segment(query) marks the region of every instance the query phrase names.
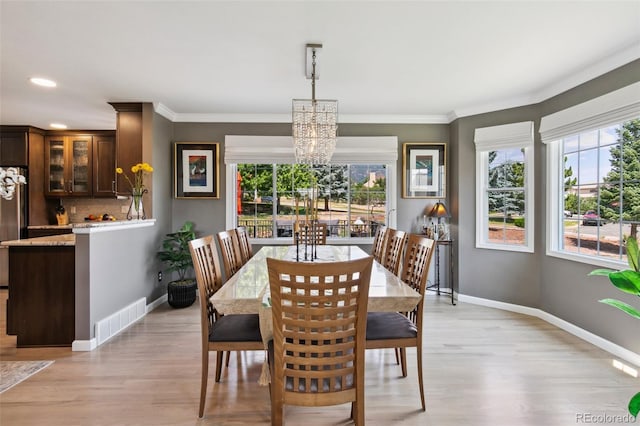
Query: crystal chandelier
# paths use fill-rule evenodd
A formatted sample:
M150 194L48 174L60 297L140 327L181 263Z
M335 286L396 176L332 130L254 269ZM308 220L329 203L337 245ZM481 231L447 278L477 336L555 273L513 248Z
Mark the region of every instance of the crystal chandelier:
M315 82L317 78L316 69L316 51L322 48L322 44L307 44L307 65L311 64L312 99L294 99L292 106L292 134L296 161L303 164L322 165L329 163L335 149L337 134L337 100L315 100Z

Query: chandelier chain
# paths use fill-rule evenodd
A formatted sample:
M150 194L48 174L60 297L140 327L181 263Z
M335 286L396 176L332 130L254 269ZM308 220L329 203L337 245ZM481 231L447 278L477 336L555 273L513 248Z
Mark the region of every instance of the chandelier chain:
M311 72L312 80L312 102L316 103L315 102L315 84L316 76L315 72L316 62L316 51L314 48L312 51L312 74Z

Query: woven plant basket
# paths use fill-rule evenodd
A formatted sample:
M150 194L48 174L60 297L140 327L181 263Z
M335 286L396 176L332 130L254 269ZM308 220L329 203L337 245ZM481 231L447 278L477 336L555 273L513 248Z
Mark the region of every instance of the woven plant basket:
M196 300L197 286L196 281L192 279L193 280L175 281L169 283L167 289L169 305L175 308L184 308L193 304Z

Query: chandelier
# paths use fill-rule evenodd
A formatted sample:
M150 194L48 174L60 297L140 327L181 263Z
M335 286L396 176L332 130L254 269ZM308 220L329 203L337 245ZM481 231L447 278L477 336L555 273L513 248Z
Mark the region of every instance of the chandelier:
M317 51L322 48L322 44L306 44L307 62L307 77L312 79L312 99L293 99L292 110L292 132L296 163L316 165L324 165L329 163L335 149L337 134L337 100L316 100L315 95L315 82L318 77L316 70ZM309 63L311 67L309 74Z

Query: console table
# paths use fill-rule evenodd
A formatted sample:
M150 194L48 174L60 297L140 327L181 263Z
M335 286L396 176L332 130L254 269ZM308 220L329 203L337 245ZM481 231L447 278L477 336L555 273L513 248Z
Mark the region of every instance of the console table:
M434 252L435 259L434 284L427 287L427 289L436 291L438 295L443 294L451 296L451 304L456 305L457 301L456 290L455 292L453 275L454 271L454 252L453 248L454 242L453 240L436 240L435 245L435 254ZM449 264L448 285L445 289L441 289L440 284L440 249L447 250L448 248L448 255L447 260Z

